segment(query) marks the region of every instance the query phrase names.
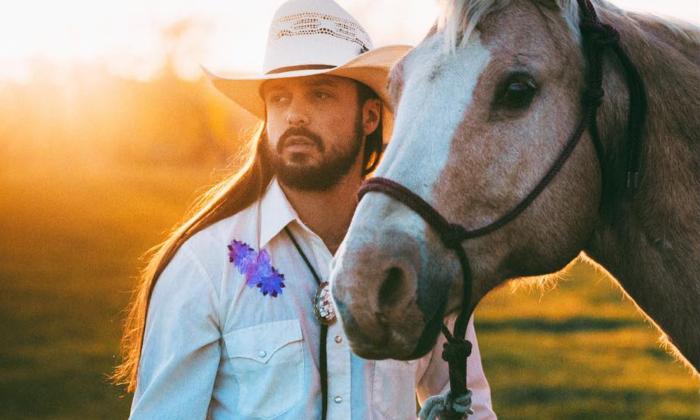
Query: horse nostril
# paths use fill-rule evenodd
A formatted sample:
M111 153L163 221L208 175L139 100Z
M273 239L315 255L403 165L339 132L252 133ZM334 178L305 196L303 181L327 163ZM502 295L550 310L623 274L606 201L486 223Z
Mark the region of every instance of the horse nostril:
M391 267L387 272L387 274L379 291L378 298L379 302L378 303L380 310L390 308L396 305L404 293L405 284L403 271L397 267Z

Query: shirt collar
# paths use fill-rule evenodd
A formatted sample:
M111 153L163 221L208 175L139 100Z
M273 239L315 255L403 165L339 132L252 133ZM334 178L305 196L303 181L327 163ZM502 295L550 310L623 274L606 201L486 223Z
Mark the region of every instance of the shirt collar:
M278 234L289 224L295 220L299 220L297 214L281 188L275 176L270 183L266 191L260 201L260 243L259 245L261 249Z

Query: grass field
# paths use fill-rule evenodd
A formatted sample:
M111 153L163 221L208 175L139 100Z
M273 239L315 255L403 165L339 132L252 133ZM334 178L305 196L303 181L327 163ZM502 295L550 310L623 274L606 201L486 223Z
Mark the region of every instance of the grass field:
M210 170L121 168L102 169L65 166L64 170L0 168L0 285L0 418L115 419L126 418L131 399L104 379L116 361L122 313L139 266L139 256L163 237L164 232L180 219L197 191L213 179ZM659 333L649 326L615 286L586 265L574 265L567 279L551 290L521 288L514 293L507 287L490 295L477 311L477 326L484 366L492 388L494 407L502 419L700 419L700 385L658 345Z

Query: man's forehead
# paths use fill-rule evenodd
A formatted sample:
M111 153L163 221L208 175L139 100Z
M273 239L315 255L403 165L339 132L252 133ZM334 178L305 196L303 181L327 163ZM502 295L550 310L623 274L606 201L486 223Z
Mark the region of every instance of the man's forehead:
M299 86L314 87L319 86L336 87L340 87L345 84L354 82L350 79L343 77L328 75L313 75L311 76L277 79L265 81L261 88L262 91L274 89L282 89L294 86Z

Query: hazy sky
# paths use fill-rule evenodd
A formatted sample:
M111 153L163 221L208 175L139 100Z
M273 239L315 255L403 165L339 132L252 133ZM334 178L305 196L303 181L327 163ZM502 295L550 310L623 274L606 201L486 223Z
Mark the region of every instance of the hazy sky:
M11 77L20 80L27 77L27 63L37 56L61 68L82 63L102 63L116 73L148 78L162 66L168 45L162 29L170 27L175 34L174 22L190 21L189 30L182 33L175 53L178 70L186 77L196 77L199 73L199 63L220 71L257 71L261 64L268 24L275 10L283 0L121 0L117 1L95 0L24 0L20 1L0 0L0 77ZM435 0L337 0L340 4L356 16L369 32L377 46L392 43L415 43L421 39L436 17L438 8ZM615 4L628 9L640 10L676 17L700 24L700 0L612 0Z

